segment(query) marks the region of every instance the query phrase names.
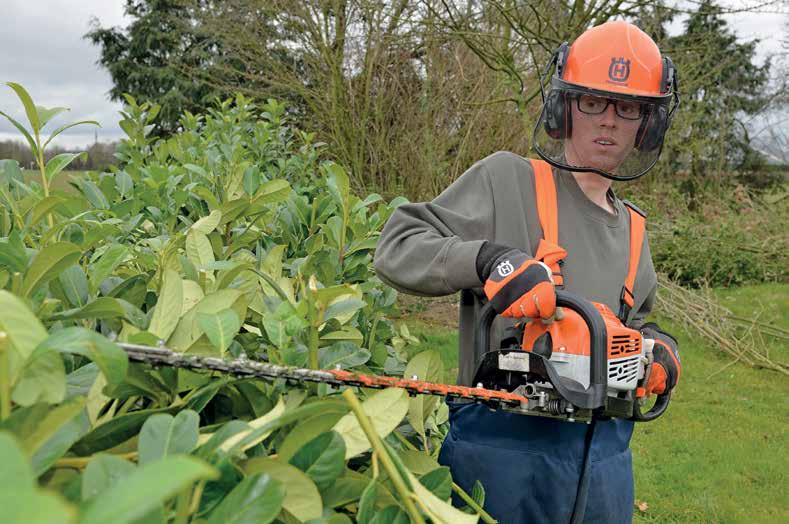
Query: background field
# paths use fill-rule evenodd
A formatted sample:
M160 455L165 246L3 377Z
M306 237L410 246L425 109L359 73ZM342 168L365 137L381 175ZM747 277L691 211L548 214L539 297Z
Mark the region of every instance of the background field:
M653 423L637 425L632 443L636 483L636 500L647 505L636 509L635 523L789 523L789 496L786 473L789 468L789 382L775 372L731 365L732 359L684 332L670 320L658 316L656 321L678 336L683 363L681 384L666 415ZM432 305L424 301L410 305L403 319L426 346L441 351L445 367L451 378L457 370L457 343L453 303L444 300ZM747 316L760 311L760 320L782 326L789 326L789 285L757 285L714 291L724 304L736 314ZM788 348L784 340L765 340L773 348L772 357L785 362Z

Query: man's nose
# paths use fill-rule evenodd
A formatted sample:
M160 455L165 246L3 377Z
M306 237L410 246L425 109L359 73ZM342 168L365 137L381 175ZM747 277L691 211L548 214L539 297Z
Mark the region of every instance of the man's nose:
M614 127L616 124L615 102L610 102L604 111L600 116L600 125L610 127Z

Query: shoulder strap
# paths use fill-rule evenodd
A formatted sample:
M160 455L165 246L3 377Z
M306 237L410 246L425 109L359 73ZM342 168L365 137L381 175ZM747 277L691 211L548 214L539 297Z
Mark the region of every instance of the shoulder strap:
M624 200L623 202L627 208L630 216L630 242L628 271L620 297L620 305L619 318L625 323L634 304L634 291L635 281L642 249L645 230L645 213L631 202Z
M535 189L538 215L543 234L545 240L554 244L558 245L558 210L556 190L553 175L550 164L542 160L531 159L534 175Z
M559 287L563 287L563 277L561 273L561 266L567 254L565 250L558 245L558 208L556 188L551 167L546 161L531 159L534 175L536 204L540 225L543 232L543 236L538 245L534 258L543 262L550 268L553 276L554 284Z

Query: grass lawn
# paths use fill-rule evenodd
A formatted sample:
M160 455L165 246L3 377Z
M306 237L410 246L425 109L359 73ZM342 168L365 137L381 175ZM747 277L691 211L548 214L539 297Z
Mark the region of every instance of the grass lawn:
M636 500L646 503L645 511L636 510L635 523L789 523L789 422L789 379L777 372L753 369L741 364L729 365L731 358L683 332L668 320L657 318L661 326L678 336L683 364L681 381L668 412L657 421L637 425L632 443L636 483ZM736 314L744 316L760 311L759 321L776 323L784 328L789 325L789 285L762 285L715 291L722 303ZM457 364L457 333L447 327L417 321L404 317L412 333L420 337L425 347L440 350L446 367L453 377ZM765 341L772 345L771 357L776 360L788 360L787 344L774 339Z
M69 181L70 175L77 175L85 171L73 170L66 170L58 174L52 187L52 189L57 189L67 191L67 192L74 191L74 188L68 183ZM23 169L22 171L25 183L29 184L31 181L35 181L41 184L41 176L38 170Z

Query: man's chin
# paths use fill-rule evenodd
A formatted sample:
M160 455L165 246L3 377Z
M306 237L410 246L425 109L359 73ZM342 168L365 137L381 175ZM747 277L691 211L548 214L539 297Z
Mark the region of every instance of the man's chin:
M577 166L578 168L595 169L605 171L609 173L613 172L619 166L620 162L619 160L608 155L593 155L591 159L587 162Z

